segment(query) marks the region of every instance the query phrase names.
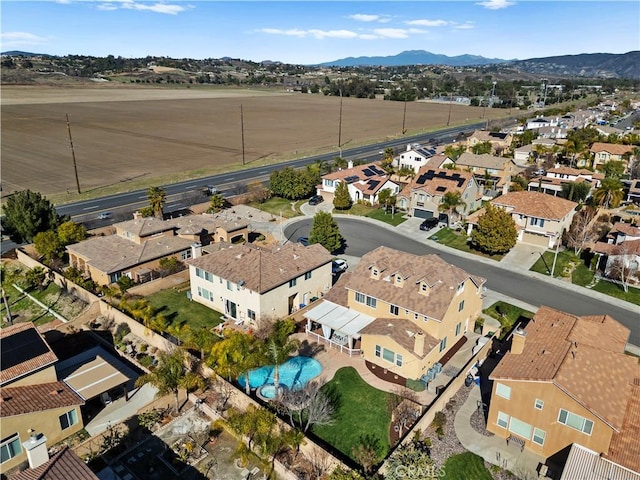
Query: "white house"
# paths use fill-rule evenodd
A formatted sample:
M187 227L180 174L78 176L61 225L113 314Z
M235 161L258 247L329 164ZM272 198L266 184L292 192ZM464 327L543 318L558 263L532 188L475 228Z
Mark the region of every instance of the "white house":
M337 187L340 182L345 182L348 186L350 197L353 203L357 203L363 201L373 205L378 204L378 195L382 190L389 189L393 195L397 195L400 191L400 187L397 182L392 181L386 172L378 165L374 163L355 166L350 162L348 168L327 174L322 177L322 183L317 189L318 195L322 195L327 201L332 201Z

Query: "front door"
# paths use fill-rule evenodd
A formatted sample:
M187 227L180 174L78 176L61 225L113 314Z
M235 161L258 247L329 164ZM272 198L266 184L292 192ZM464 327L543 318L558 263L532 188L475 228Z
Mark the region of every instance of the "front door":
M236 304L230 300L226 300L225 307L225 314L228 316L232 318L236 318L237 311L236 308Z

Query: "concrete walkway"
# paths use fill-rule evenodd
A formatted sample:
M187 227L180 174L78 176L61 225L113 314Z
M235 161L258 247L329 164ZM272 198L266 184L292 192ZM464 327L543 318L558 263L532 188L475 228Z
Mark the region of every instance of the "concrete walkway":
M522 450L515 444L507 445L505 439L495 436L484 436L471 427L470 418L477 409L481 398L480 387L474 385L467 399L457 412L454 422L454 427L457 437L464 448L482 457L485 461L510 471L520 480L538 479L538 466L544 462L545 458L534 454L526 450Z

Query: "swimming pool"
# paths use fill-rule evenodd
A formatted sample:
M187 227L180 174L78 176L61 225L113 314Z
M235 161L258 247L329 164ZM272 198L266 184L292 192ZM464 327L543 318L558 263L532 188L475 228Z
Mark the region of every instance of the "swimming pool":
M296 356L279 366L279 384L291 388L302 388L312 379L317 376L322 372L322 365L316 360L310 357ZM274 365L267 365L249 371L249 386L252 388L257 388L267 384L274 384ZM246 376L244 372L238 379L238 383L244 388L246 384Z

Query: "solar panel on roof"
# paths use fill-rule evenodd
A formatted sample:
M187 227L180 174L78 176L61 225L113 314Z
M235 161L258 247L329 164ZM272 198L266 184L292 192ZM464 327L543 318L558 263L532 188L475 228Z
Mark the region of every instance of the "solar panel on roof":
M344 179L347 183L353 183L355 181L359 180L359 177L357 176L349 176Z
M438 186L436 189L436 191L441 192L443 192L447 190L447 188L443 186Z
M49 348L35 329L28 329L4 338L0 341L0 360L2 370L7 369L49 352Z
M376 180L370 180L368 183L370 189L375 189L380 183L380 181Z
M376 174L371 168L367 168L363 170L362 169L362 173L367 177L375 176Z
M373 165L368 168L376 173L376 174L381 175L385 175L386 173L385 171L380 168L376 166Z

